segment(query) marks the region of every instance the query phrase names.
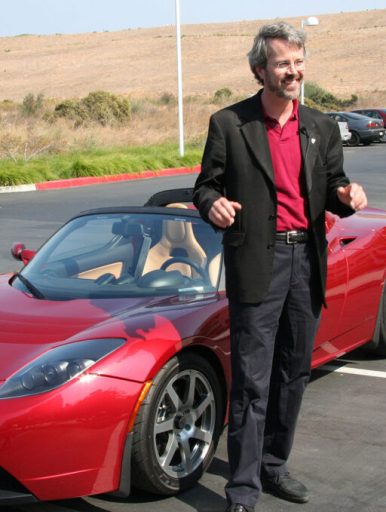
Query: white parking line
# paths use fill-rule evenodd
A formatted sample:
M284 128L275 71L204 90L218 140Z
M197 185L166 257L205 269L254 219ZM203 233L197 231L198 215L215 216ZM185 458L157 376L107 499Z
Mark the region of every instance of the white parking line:
M351 374L371 377L382 378L386 378L386 371L381 371L369 370L354 368L343 366L324 365L319 369L323 370L335 372L340 373Z

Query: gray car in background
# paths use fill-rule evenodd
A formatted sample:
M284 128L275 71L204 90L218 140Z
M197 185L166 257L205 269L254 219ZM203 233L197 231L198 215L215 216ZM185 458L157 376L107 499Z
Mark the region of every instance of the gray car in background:
M384 130L383 123L379 120L351 112L329 112L326 114L338 122L346 121L352 136L347 142L350 146L356 146L360 144L368 145L373 142L381 140L384 134Z
M353 112L373 118L377 119L383 122L383 125L385 129L386 127L386 108L364 108L362 109L352 110L352 113ZM385 130L382 141L386 143L386 130Z

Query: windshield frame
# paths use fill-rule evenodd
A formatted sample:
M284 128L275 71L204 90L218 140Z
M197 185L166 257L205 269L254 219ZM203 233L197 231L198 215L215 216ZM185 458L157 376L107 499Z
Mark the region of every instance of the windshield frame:
M73 217L68 221L45 242L33 259L21 270L20 274L41 291L45 298L49 300L65 300L81 298L134 298L146 296L156 296L217 293L222 290L224 284L221 237L211 226L203 221L197 211L190 208L160 207L108 207L85 211ZM73 223L87 223L94 220L106 218L121 220L128 216L135 222L135 215L154 223L173 220L188 224L195 227L196 231L202 231L206 237L209 233L211 246L217 237L216 245L209 250L209 241L204 249L205 254L209 257L213 250L221 254L216 284L210 279L205 278L205 272L201 276L195 270L196 278L184 276L181 280L180 272L171 268L167 274L166 280L164 270L153 271L152 280L148 277L146 284L144 278L135 285L128 280L124 286L113 288L113 281L109 284L94 286L88 278L74 279L69 276L64 277L52 276L48 279L41 270L48 259L71 233L70 227L75 225L75 229L80 229ZM12 285L18 288L26 288L20 280L14 279ZM73 257L70 253L61 260L83 258L82 253ZM90 286L84 287L85 279ZM209 268L208 260L205 267Z

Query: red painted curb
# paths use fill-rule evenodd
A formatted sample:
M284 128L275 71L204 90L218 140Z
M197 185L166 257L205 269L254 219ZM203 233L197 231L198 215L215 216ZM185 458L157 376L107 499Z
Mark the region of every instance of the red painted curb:
M48 181L35 184L37 190L45 190L76 187L112 182L135 180L165 176L184 174L198 173L201 168L200 164L191 168L178 168L162 169L154 171L146 171L128 174L127 173L121 174L103 176L87 177L74 178Z

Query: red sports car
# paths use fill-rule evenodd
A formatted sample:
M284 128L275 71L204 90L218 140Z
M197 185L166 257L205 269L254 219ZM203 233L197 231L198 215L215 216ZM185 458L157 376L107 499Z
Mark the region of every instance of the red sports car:
M186 206L192 196L189 189L163 192L155 196L143 207L105 208L81 213L69 221L36 253L17 243L12 249L14 256L27 264L18 274L0 276L0 504L59 499L110 492L128 496L132 484L152 493L173 494L196 483L213 457L226 417L229 382L229 327L223 275L221 235L201 220L197 211ZM329 246L328 307L324 312L314 351L313 363L315 367L362 345L381 355L386 355L386 212L368 209L342 221L329 213L326 220Z

